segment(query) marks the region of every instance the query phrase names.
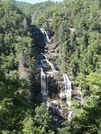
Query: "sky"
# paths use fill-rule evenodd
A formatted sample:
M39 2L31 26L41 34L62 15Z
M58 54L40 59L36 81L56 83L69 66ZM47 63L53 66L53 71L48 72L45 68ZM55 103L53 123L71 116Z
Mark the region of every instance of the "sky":
M46 0L18 0L16 1L21 1L31 3L33 4L43 2L48 1ZM62 2L64 0L50 0L56 2L57 1L58 2Z

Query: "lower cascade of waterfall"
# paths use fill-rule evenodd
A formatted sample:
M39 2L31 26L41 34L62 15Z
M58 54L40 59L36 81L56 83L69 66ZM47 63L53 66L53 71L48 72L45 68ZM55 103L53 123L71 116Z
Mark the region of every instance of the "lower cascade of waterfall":
M71 104L71 92L72 90L71 83L68 76L66 75L68 74L63 74L64 81L65 85L65 90L66 98L66 102L68 105L69 109L68 120L71 120L72 116L71 118L72 112L71 110L70 112Z
M54 89L55 87L55 85L52 81L51 87L52 85L52 90L50 90L48 86L49 80L48 75L50 76L53 81L54 81L52 77L52 73L47 72L49 71L45 72L47 71L44 72L43 68L48 65L46 63L48 63L48 64L51 68L54 75L54 73L56 74L59 72L57 71L52 63L48 61L47 57L44 54L45 59L43 60L47 62L45 63L42 61L41 62L42 67L41 68L41 92L43 100L46 104L47 106L47 110L51 109L49 108L52 107L53 111L53 113L57 113L56 112L60 107L60 114L62 110L63 112L63 110L66 111L68 110L69 111L68 114L68 120L71 120L72 116L72 111L70 111L71 107L71 93L72 89L71 87L71 83L67 75L68 74L62 74L62 78L64 81L63 88L64 86L64 88L60 90L59 88L58 90L58 84L57 87L58 92L57 96ZM65 106L64 103L64 99L65 101ZM64 115L64 112L63 113Z

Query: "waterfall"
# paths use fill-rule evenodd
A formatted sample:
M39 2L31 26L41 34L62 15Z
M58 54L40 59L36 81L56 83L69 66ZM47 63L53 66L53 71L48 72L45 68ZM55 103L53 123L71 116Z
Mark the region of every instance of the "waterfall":
M53 64L49 62L46 55L44 55L45 59L49 65L50 65L53 72L58 72L55 68Z
M51 105L50 99L49 98L45 101L44 96L47 96L48 97L48 75L47 78L47 83L46 81L46 77L45 72L44 74L42 67L41 70L41 93L43 97L43 101L44 100L47 106L47 109L45 110L49 110L49 108ZM57 71L56 70L53 64L51 63L47 60L47 56L45 55L44 55L46 62L50 65L53 72L59 72ZM42 60L41 62L42 66L45 66L46 65ZM46 90L47 88L47 92ZM54 91L53 92L54 94ZM55 111L54 112L55 114Z
M42 94L43 102L45 102L47 107L47 109L46 110L49 110L49 108L51 104L49 97L48 99L45 99L45 97L48 97L48 76L47 75L45 75L44 71L43 71L43 68L41 68L41 94ZM46 77L47 77L47 81L46 81ZM42 62L41 62L42 63ZM42 65L43 65L43 64Z
M49 41L49 39L46 31L42 28L40 28L40 29L44 36L44 41L45 43Z
M42 60L41 62L42 66L45 66L46 65Z
M43 97L47 95L46 86L46 76L43 70L43 68L41 68L41 93Z
M48 112L50 105L51 107L51 104L50 99L47 99L46 106L47 104L47 109L46 109Z
M71 87L71 83L67 75L65 74L63 74L65 86L66 100L67 105L68 104L69 109L68 120L71 120L72 111L70 111L71 105L71 92L72 88Z
M52 71L55 72L59 72L57 71L56 70L53 64L51 63L46 59L47 63L51 66Z
M51 100L48 95L48 77L44 72L42 67L41 70L41 95L42 93L43 100L46 104L47 105L47 109L45 110L49 110L49 108L52 104L51 105ZM63 74L64 81L65 87L65 93L61 92L62 96L65 96L64 99L66 96L66 102L68 105L69 112L68 116L68 120L71 120L72 112L71 110L70 112L71 106L71 89L72 91L71 87L71 83L67 75L65 74ZM48 63L52 70L52 72L53 74L57 72L58 72L55 68L53 64L50 62L49 61L46 55L43 54L43 55L45 58L44 60ZM40 29L44 36L44 41L45 43L48 42L49 39L47 34L45 30L42 28L40 28ZM64 106L62 103L62 99L63 97L60 96L60 105L62 110ZM42 60L41 63L44 68L46 66L46 62L45 64ZM55 110L55 108L52 109ZM54 101L56 101L55 99ZM53 92L54 94L54 91ZM54 112L55 114L55 111Z

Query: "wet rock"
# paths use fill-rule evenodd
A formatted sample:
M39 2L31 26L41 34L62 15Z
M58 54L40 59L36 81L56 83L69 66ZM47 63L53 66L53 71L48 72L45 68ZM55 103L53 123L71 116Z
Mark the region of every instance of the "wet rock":
M39 28L33 27L32 28L32 36L36 43L36 46L40 48L44 48L46 44L46 42L44 36L44 32L42 32Z
M59 93L59 97L62 99L66 99L66 94L62 92L63 93Z
M37 55L36 59L38 59L36 60L44 59L44 56L42 55Z

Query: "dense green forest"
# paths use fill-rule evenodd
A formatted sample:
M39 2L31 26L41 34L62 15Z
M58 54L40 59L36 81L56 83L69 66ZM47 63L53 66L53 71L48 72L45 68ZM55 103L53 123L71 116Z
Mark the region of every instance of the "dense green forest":
M32 4L27 3L23 2L16 2L11 0L0 1L0 133L3 134L44 134L52 134L56 133L63 134L101 134L101 0L65 0L61 3L48 1L42 3ZM46 106L43 102L39 107L36 103L36 99L32 100L31 92L37 90L36 84L34 82L35 78L34 77L36 70L35 66L36 62L36 53L35 42L32 38L30 26L42 27L46 30L51 30L54 36L53 37L55 49L55 52L58 57L59 64L61 65L61 70L66 73L69 71L71 72L72 78L74 85L78 85L82 89L83 95L86 99L85 104L78 103L73 100L72 105L73 116L71 121L66 122L66 126L70 126L68 127L56 129L56 124L52 116L51 112L46 111ZM52 22L47 23L48 18ZM24 76L22 76L22 72L24 72Z

